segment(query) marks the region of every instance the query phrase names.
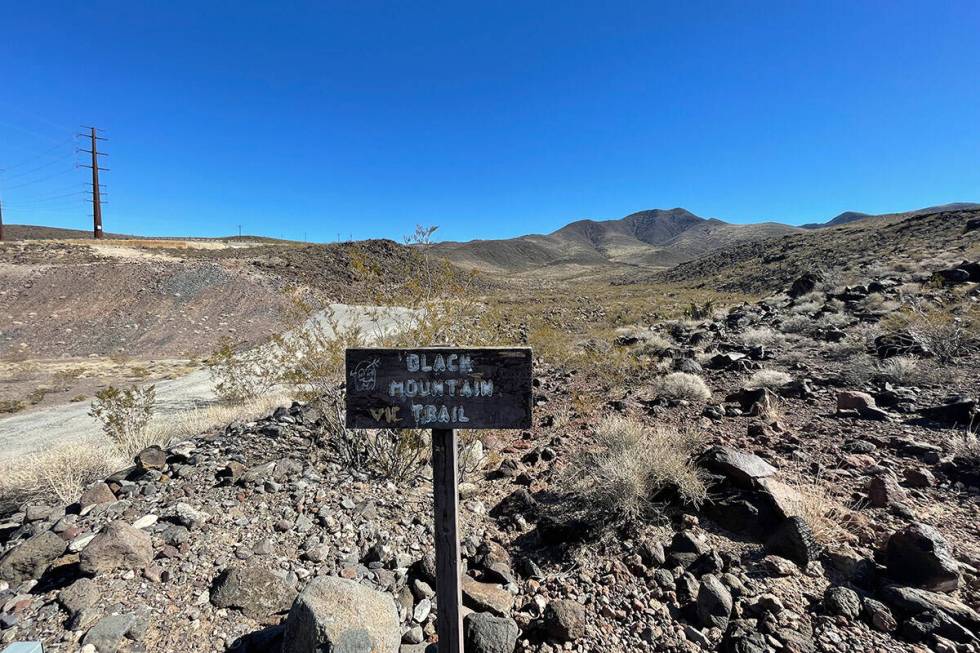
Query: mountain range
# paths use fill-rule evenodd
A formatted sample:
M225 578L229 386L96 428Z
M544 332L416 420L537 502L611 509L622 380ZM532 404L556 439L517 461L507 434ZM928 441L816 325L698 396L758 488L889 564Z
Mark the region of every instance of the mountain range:
M773 222L734 224L713 218L703 218L683 208L645 210L612 220L578 220L546 235L532 234L509 239L438 243L432 246L435 253L462 267L486 272L512 275L545 274L550 277L573 277L599 272L635 267L647 269L665 269L700 257L727 246L818 229L837 228L860 220L893 218L938 211L980 208L980 204L957 203L902 213L876 215L854 212L843 213L825 223L794 226Z

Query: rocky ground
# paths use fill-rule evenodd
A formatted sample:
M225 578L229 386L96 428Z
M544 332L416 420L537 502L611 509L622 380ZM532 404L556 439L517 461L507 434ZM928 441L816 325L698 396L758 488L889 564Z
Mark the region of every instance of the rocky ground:
M643 350L652 368L702 375L713 395L707 401L665 398L648 375L609 390L543 363L535 374L536 427L525 433L487 433L480 445L467 445L482 465L461 484L467 651L727 651L743 653L829 651L979 651L980 642L979 448L964 446L980 426L975 398L980 394L979 354L966 348L942 363L918 339L878 329L909 297L974 308L980 300L980 265L953 267L937 277L894 274L844 289L823 290L817 275L804 275L782 296L732 308L708 319L649 325L624 334L612 347L639 352L655 333L667 345ZM434 639L435 605L430 482L423 478L402 486L339 465L321 443L325 421L316 406L293 404L264 419L138 454L134 465L88 488L78 504L24 506L1 525L0 589L2 640L43 640L47 651L422 651ZM590 447L595 413L619 412L651 425L685 425L703 430L707 442L696 461L711 491L700 508L665 497L649 519L610 531L561 518L563 470L581 449ZM880 365L899 354L931 373L884 377ZM759 370L782 372L779 382L750 387ZM571 382L592 406L568 402ZM861 374L860 362L873 361L873 371Z

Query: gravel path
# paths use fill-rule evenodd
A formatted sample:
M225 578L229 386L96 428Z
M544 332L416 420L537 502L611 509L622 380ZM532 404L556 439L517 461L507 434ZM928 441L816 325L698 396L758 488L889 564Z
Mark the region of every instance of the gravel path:
M48 407L0 419L0 459L15 457L40 450L58 443L101 436L101 429L96 420L88 415L89 401ZM215 401L216 397L212 391L209 373L202 369L173 380L166 380L156 383L156 417L174 415ZM369 338L381 333L397 330L410 313L411 309L334 304L331 308L334 318L343 330L357 323ZM322 313L313 319L327 332L331 331L330 321Z

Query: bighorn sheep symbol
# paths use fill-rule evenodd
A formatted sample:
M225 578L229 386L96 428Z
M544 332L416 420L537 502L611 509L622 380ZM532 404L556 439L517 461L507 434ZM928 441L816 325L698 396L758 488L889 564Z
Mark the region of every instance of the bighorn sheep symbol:
M355 391L370 391L374 389L376 385L376 377L377 369L380 364L380 359L376 358L371 361L362 361L356 366L351 375L354 379Z

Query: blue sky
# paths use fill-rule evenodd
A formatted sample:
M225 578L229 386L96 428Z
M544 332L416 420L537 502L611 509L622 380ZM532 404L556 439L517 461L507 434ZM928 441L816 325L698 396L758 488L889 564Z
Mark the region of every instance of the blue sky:
M372 237L401 238L419 223L439 225L443 239L491 238L550 231L579 218L615 218L646 208L682 206L704 216L742 222L773 219L794 223L825 220L845 210L890 212L955 201L980 201L980 2L420 2L359 2L62 2L4 2L4 36L0 44L0 190L7 221L89 228L89 211L82 198L88 171L74 168L72 135L84 124L106 129L106 231L169 235L224 235L238 232L323 241Z

